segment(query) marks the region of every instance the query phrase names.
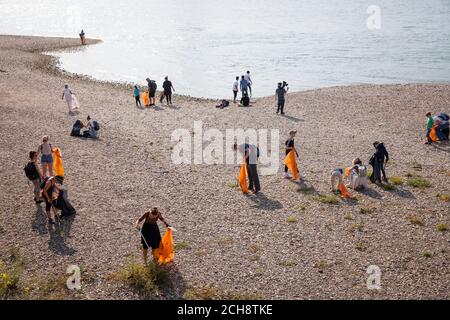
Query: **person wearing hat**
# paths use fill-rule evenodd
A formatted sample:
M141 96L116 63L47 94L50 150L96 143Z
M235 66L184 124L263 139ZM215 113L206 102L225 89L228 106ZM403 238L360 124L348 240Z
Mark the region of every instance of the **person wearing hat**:
M291 150L294 150L295 154L296 152L297 157L299 156L298 153L295 148L294 143L294 139L297 132L297 130L291 130L289 134L289 138L287 139L285 143L286 149L286 155L288 155ZM288 171L288 168L285 164L285 170L284 168L286 178L290 178L291 177Z
M275 93L275 97L277 104L277 110L276 114L281 113L281 115L284 115L285 97L285 96L287 92L285 88L283 87L283 83L279 82L278 84L278 88L277 88Z

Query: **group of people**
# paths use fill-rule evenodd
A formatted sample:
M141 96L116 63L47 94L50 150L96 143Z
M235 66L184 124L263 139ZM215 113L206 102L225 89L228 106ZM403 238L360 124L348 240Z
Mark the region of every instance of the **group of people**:
M149 78L147 78L147 91L144 92L143 99L145 101L141 101L142 92L136 84L134 87L133 94L135 98L136 107L142 107L142 103L146 106L156 106L156 96L157 86L156 81ZM167 75L162 85L163 90L160 97L160 103L163 103L164 98L166 99L167 105L172 105L172 91L175 92L172 82L168 79Z
M449 122L450 118L448 114L444 113L441 113L433 117L430 111L426 114L427 120L427 125L426 140L425 144L430 145L438 140L442 142L449 140ZM434 130L435 136L433 133Z
M236 103L237 95L240 89L241 93L241 98L240 103L245 106L249 106L249 99L252 95L252 87L253 83L251 78L250 71L247 71L240 79L238 75L232 85L233 95L233 103ZM250 97L249 95L250 92Z
M26 177L32 182L33 186L34 201L38 206L44 201L46 205L45 209L49 224L55 224L55 218L69 216L75 213L75 209L71 205L67 198L66 190L63 189L64 173L61 157L60 150L51 144L48 136L44 136L41 143L36 151L29 151L29 161L24 169ZM40 167L37 163L40 155ZM58 209L61 211L59 215Z
M72 128L71 135L71 136L80 137L91 138L96 139L98 136L98 131L100 130L100 126L99 123L88 115L86 119L86 123L83 123L81 120L77 119ZM82 133L80 130L84 128L85 129Z

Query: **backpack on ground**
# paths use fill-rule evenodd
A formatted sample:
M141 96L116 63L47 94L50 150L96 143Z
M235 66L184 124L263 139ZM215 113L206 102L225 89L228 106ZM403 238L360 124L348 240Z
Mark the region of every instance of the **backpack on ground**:
M94 120L93 123L93 127L95 131L96 131L100 130L100 126L98 122Z
M39 178L39 174L36 168L36 166L33 162L29 162L24 168L25 174L30 181L35 180Z
M249 106L250 100L251 99L247 96L245 96L242 98L242 102L243 106Z

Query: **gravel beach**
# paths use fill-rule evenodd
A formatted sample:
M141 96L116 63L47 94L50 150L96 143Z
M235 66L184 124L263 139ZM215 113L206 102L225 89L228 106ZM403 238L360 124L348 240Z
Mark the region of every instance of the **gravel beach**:
M176 252L173 269L174 287L153 297L157 299L182 299L187 291L209 288L234 296L256 296L268 299L450 299L450 231L439 230L438 225L450 227L450 203L436 195L450 195L450 144L423 145L427 113L450 112L450 84L365 85L327 88L288 94L284 116L277 115L273 97L255 99L248 109L232 104L224 109L215 108L219 101L177 95L173 95L174 106L160 105L156 108L136 108L130 86L96 81L59 71L56 58L41 53L61 49L81 50L78 39L0 36L0 209L0 260L7 261L11 251L16 248L25 261L21 282L64 274L69 265L78 264L89 276L80 292L67 294L67 299L142 299L140 293L111 278L111 274L122 269L130 259L141 260L140 237L133 224L137 217L152 206L159 207L164 216L177 230L174 234L175 243L182 244ZM260 176L262 191L257 195L243 195L236 185L237 167L224 164L173 164L171 135L174 130L184 128L193 131L193 122L201 120L206 128L280 129L280 161L278 174ZM30 150L36 150L43 135L49 135L51 142L61 149L66 177L64 183L77 214L69 230L49 230L44 217L44 205L37 207L32 200L32 188L23 172ZM373 152L374 140L384 141L391 159L386 169L388 176L402 177L404 183L389 191L371 183L366 192L354 192L356 200L328 204L317 201L317 195L330 195L329 175L333 169L349 166L353 158L360 157L366 164ZM298 163L304 182L300 184L283 178L284 143L291 129L297 129L296 146L300 155ZM101 124L99 140L89 140L71 137L70 132L75 119L85 120L88 114ZM66 102L61 97L64 83L68 83L80 102L80 114L69 115ZM367 267L377 265L381 271L381 290L369 290L366 285ZM432 183L429 188L415 188L406 183L411 175L419 175ZM412 223L411 216L422 222Z

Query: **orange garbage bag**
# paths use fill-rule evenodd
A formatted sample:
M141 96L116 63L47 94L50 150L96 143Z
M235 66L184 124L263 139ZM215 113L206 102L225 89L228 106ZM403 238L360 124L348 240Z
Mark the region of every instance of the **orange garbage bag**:
M345 168L345 172L344 176L346 177L350 177L350 172L351 174L352 167L347 167Z
M54 170L54 175L64 177L64 168L62 162L61 150L59 148L55 147L53 150L54 158L54 164L53 162Z
M148 106L150 104L149 100L149 96L148 92L144 92L146 91L142 92L141 93L141 99L144 106Z
M248 193L247 178L247 171L246 164L245 162L241 164L240 171L238 178L239 183L242 191L244 193Z
M339 189L340 190L340 194L343 198L347 198L347 199L352 197L351 193L349 192L344 183L345 182L342 182Z
M430 137L432 141L433 142L434 142L438 141L438 137L436 133L436 129L437 128L433 127L430 132ZM425 142L428 142L428 140L426 136L425 138Z
M295 155L295 153L292 149L285 158L284 161L284 163L288 168L291 173L294 180L298 180L300 178L298 170Z
M158 249L153 250L153 254L156 259L159 263L160 264L167 264L173 261L174 259L174 244L172 230L169 228L167 228L163 237L161 241Z

